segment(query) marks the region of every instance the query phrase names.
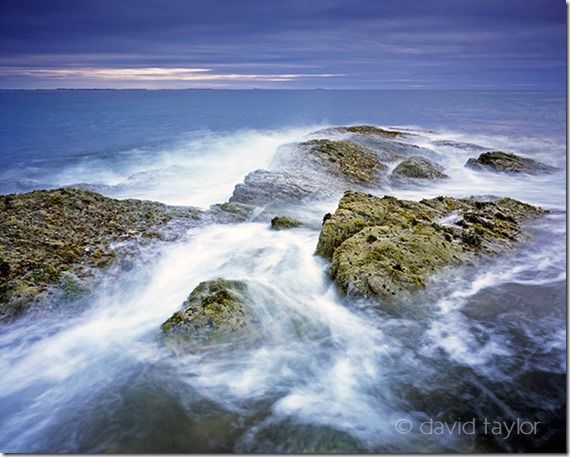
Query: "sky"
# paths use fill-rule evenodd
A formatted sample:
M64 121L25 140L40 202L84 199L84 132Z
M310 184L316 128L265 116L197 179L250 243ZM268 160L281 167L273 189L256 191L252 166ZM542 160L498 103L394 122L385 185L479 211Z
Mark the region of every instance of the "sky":
M564 90L566 73L566 5L564 0L63 0L0 0L0 88L145 88L398 89L531 90Z

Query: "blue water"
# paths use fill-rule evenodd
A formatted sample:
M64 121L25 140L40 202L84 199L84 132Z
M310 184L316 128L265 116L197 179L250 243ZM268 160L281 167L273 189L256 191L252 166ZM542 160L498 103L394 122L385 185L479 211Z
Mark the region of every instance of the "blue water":
M313 202L310 214L294 205L287 210L300 218L314 218L316 225L289 231L271 231L267 221L232 224L201 224L180 240L142 249L127 270L104 275L96 289L81 298L83 313L72 306L65 318L32 316L0 326L0 452L328 452L465 452L559 450L565 440L566 358L565 93L550 92L362 91L0 91L0 194L83 183L104 194L119 198L139 198L204 207L227 200L235 187L252 169L269 169L280 145L305 140L310 133L327 126L362 123L414 129L407 140L429 151L450 177L423 187L370 189L374 193L418 200L438 195L506 195L554 210L528 228L532 236L507 255L493 257L435 278L413 304L426 311L398 317L378 312L373 304L341 296L327 275L328 263L314 254L323 215L335 209L339 200ZM254 292L251 304L267 333L259 347L218 347L180 359L172 358L156 340L161 325L200 281L221 277L252 280ZM430 418L452 421L460 414L465 418L542 421L542 427L534 437L428 435L418 432L417 424ZM464 167L466 160L480 152L448 141L472 143L533 157L558 168L552 175L514 176L480 172ZM404 434L393 425L401 419L417 428Z
M207 129L216 132L226 132L241 129L271 129L319 124L342 124L365 123L420 126L431 129L449 129L474 133L487 133L541 137L547 136L562 141L565 134L565 94L557 92L378 91L322 90L295 91L283 90L242 90L85 91L4 91L0 93L0 162L4 168L15 163L25 164L31 161L73 157L152 145L170 141L190 132Z
M302 91L272 90L52 91L0 91L0 193L20 192L41 188L82 183L124 186L122 190L100 190L116 197L152 198L172 203L204 205L213 203L213 198L224 198L251 168L265 168L268 164L258 156L265 156L282 142L296 141L304 134L323 126L344 124L367 123L391 126L405 126L471 136L466 139L497 138L492 144L530 155L545 153L544 145L553 150L546 151L555 165L563 165L565 138L565 98L562 92L385 91L314 90ZM199 197L204 193L203 178L212 173L212 164L205 165L199 160L207 156L216 158L216 167L225 162L226 173L214 181L221 192L207 199ZM195 187L183 196L173 188L172 182L195 177ZM149 180L162 191L149 189ZM176 173L176 167L185 174Z

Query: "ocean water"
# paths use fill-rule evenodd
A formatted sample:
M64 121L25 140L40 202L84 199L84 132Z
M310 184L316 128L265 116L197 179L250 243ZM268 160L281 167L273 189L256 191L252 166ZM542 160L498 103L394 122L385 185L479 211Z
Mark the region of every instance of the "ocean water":
M24 319L0 326L0 452L478 452L564 449L566 415L566 330L565 93L549 92L383 91L187 91L0 91L0 194L81 184L115 198L141 198L204 208L226 201L248 172L274 167L279 146L305 139L314 131L331 126L362 123L410 129L416 136L411 140L444 166L451 179L428 186L404 189L387 187L373 192L417 200L438 195L505 195L551 209L551 213L527 227L532 236L511 253L437 275L411 305L420 310L396 316L384 314L370 303L344 298L327 277L327 263L314 255L321 216L335 209L338 199L316 203L309 209L289 208L309 222L307 228L277 233L261 222L193 227L181 240L144 249L130 270L113 274L68 314ZM161 325L200 281L220 277L252 280L252 306L261 318L264 334L263 344L253 347L214 347L207 352L174 359L155 340ZM557 167L559 171L547 176L510 176L479 173L464 167L465 161L481 152L458 142L520 153ZM478 432L433 429L433 423L463 424L475 419ZM531 434L505 432L515 421L540 422ZM483 433L483 420L504 424L496 433Z
M414 127L462 136L470 134L475 140L490 134L497 139L496 146L511 146L523 153L551 155L542 142L558 150L552 160L563 160L562 148L565 142L565 115L564 94L555 92L342 91L315 90L305 91L226 91L222 90L152 91L0 91L0 192L5 193L52 185L69 185L83 182L110 185L122 184L132 188L122 194L116 190L115 195L157 199L166 202L203 206L219 201L230 195L234 185L253 169L266 167L276 147L324 126L362 123ZM220 193L211 193L217 187Z

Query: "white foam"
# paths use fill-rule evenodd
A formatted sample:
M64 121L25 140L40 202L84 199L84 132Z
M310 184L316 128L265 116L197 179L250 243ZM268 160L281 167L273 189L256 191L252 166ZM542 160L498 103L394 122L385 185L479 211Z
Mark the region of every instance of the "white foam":
M52 179L59 185L69 185L77 183L87 183L114 187L102 187L101 192L117 198L133 198L155 200L168 204L207 207L212 204L224 202L228 199L237 183L241 182L247 173L256 169L268 167L277 148L282 144L302 139L306 134L320 127L312 126L301 129L289 129L273 131L246 130L229 133L197 132L178 141L175 145L165 146L155 149L125 151L106 160L98 158L90 159L66 169Z

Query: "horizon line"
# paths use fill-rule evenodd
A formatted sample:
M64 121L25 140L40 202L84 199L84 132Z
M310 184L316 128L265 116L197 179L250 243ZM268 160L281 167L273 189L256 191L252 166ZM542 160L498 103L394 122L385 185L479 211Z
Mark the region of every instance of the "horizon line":
M495 91L522 92L561 92L566 91L567 87L555 88L476 88L452 88L450 89L440 88L353 88L349 87L345 88L221 88L217 87L211 88L206 87L200 88L194 88L190 87L186 88L112 88L91 88L87 87L83 88L18 88L0 87L0 91L186 91L190 90L197 91L341 91L345 90L358 91L395 91L399 90L420 91Z

